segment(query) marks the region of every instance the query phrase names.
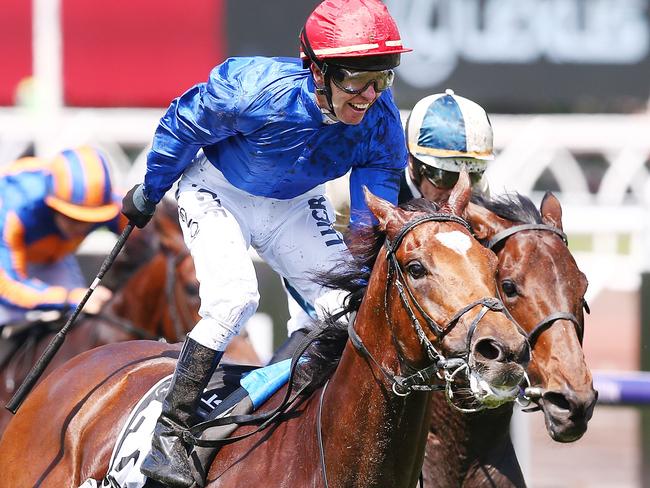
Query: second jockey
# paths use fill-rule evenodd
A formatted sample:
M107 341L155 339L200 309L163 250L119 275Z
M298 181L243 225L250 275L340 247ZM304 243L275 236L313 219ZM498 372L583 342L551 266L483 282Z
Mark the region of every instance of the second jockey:
M164 193L180 178L177 194L180 219L185 239L194 259L200 286L201 318L186 339L154 433L152 449L142 465L142 473L170 487L187 487L194 483L182 432L192 425L197 402L231 338L257 309L259 298L255 271L247 249L251 246L278 273L317 314L340 307L340 295L313 282L314 274L331 268L349 253L341 236L333 227L334 210L324 193L324 184L351 171L350 188L353 226L373 222L364 201L362 187L396 204L401 173L406 165L406 151L401 119L390 89L401 54L410 50L404 48L395 22L381 0L325 0L310 14L300 35L301 59L252 57L229 59L213 69L207 82L195 86L173 101L156 130L143 184L135 186L123 200L123 213L139 228L147 224Z
M445 92L427 96L416 103L407 120L405 129L408 151L408 164L403 173L401 180L399 199L400 204L415 198L424 198L437 203L445 203L458 179L460 171L464 166L469 174L473 192L487 196L489 192L488 184L484 176L489 161L494 159L493 146L493 131L487 112L474 101L457 95L451 89Z
M28 320L31 311L55 310L61 312L78 305L87 291L87 286L74 253L81 243L92 231L105 226L115 233L119 233L126 224L126 219L119 214L121 195L113 190L108 159L104 153L90 146L83 146L64 150L51 159L30 157L17 160L3 169L0 176L0 325ZM110 291L100 286L83 308L86 313L96 313L110 297Z

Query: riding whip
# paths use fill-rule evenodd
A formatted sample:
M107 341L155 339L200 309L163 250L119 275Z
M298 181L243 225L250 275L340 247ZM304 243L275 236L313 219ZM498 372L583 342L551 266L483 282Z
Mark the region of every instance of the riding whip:
M86 303L104 276L115 260L133 229L135 225L129 222L122 232L109 255L104 260L94 280L86 292L83 298L65 324L50 342L36 363L29 372L18 389L6 405L5 408L15 414L18 409L35 384L41 376L63 343L66 335L68 331L74 323Z

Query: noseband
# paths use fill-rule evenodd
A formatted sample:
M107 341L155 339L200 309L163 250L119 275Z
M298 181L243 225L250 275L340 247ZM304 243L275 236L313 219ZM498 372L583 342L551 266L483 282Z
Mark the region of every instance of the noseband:
M406 377L393 374L385 369L372 355L354 329L352 320L348 327L349 336L352 344L362 355L372 361L390 382L394 393L399 396L406 396L413 391L431 391L447 389L447 385L431 385L431 381L439 370L456 370L451 375L445 374L447 382L451 381L458 370L465 368L470 354L471 340L479 322L489 310L507 313L500 299L493 297L481 298L461 308L444 326L440 326L421 306L406 283L405 278L396 257L396 253L406 234L418 225L428 222L456 222L472 233L471 229L466 221L454 215L442 213L433 213L410 221L403 227L392 242L387 237L385 243L388 266L384 304L386 319L390 322L388 315L388 297L391 279L393 279L401 301L409 317L412 326L433 364ZM444 338L458 323L461 317L480 304L481 309L470 325L467 333L465 354L461 357L447 359L435 347L427 336L416 315L415 310L422 316L430 330L440 339ZM405 361L400 357L401 363Z

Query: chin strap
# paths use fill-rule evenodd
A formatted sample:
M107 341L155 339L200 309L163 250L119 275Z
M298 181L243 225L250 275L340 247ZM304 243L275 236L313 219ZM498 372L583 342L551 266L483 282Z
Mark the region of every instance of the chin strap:
M328 72L328 67L327 63L323 63L321 68L319 66L324 77L324 86L320 87L316 86L316 93L320 95L324 95L327 101L330 113L325 115L333 118L334 120L339 121L337 116L333 105L331 85L331 76Z
M319 61L312 48L308 39L304 28L303 28L300 35L300 39L302 47L309 60L321 70L324 78L324 86L316 86L316 93L319 95L325 95L331 114L326 114L327 116L331 116L334 120L338 121L334 108L332 100L331 81L331 75L329 72L328 63Z

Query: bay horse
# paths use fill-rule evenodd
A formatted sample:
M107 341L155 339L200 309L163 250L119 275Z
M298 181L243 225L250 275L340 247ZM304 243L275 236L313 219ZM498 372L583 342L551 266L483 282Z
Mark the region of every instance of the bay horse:
M115 264L116 273L106 278L117 283L115 293L96 316L82 315L67 335L65 341L48 368L46 373L79 353L104 344L135 339L161 339L171 342L180 342L200 318L198 314L199 304L198 283L192 259L184 243L177 216L176 203L165 198L158 207L151 225L141 231L135 230ZM31 325L14 339L17 346L12 356L3 362L0 372L0 403L4 406L67 317L62 317L63 321L43 322ZM260 361L250 343L242 337L236 337L227 353L229 361L259 365ZM0 436L11 416L3 407L0 411ZM119 284L120 276L131 275L124 283Z
M588 282L570 253L562 229L562 213L559 201L552 194L546 193L539 211L530 200L518 194L504 195L494 199L478 199L468 206L465 214L477 237L496 253L498 258L497 277L499 295L509 311L528 336L532 353L527 375L532 386L526 389L527 397L543 411L547 430L552 439L559 442L573 442L582 436L592 415L597 396L582 348L584 321L583 308L588 310L584 297ZM512 403L494 410L462 414L435 395L432 399L433 413L423 469L425 487L524 487L525 482L512 445L509 429L513 408Z
M302 395L283 415L283 421L238 442L222 447L211 466L207 482L208 487L260 486L278 488L286 486L324 488L414 488L420 475L431 412L431 390L444 389L447 399L459 408L478 409L509 403L517 396L529 355L528 343L517 326L503 314L503 305L496 296L496 256L473 238L467 225L460 217L469 200L469 186L466 181L454 189L444 211L405 211L367 192L367 203L379 223L368 238L366 259L352 260L334 270L332 284L343 283L351 294L345 312L357 312L350 325L331 322L303 367L310 393ZM7 486L76 487L87 478L99 479L105 475L113 443L131 408L151 386L173 371L179 347L154 342L134 341L100 347L72 359L38 385L9 425L0 443L0 477ZM277 405L286 392L280 390L262 409ZM253 427L242 427L236 433L249 431Z

